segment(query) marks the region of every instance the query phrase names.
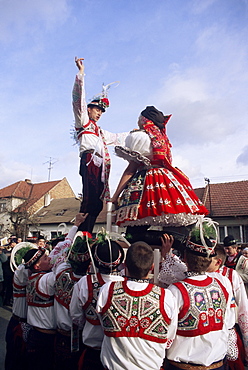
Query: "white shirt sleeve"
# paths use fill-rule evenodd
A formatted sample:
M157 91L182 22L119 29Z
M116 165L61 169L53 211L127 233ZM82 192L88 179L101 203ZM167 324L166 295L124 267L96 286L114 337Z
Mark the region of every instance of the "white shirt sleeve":
M83 328L83 327L85 323L85 316L83 308L82 308L87 301L88 299L87 277L83 276L74 286L70 304L69 308L69 312L73 323L76 324L79 328Z

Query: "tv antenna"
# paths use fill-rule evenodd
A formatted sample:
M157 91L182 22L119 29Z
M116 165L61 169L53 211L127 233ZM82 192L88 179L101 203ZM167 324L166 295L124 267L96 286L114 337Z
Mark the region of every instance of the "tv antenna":
M49 159L48 161L43 163L43 164L47 164L47 163L49 164L48 169L48 181L50 181L51 173L51 169L52 171L53 166L57 161L58 163L58 159L50 157L48 157ZM56 161L53 161L54 160Z

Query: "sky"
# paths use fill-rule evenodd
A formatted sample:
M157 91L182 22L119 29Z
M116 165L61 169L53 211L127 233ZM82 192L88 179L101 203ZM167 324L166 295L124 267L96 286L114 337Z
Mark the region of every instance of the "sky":
M71 134L74 122L71 100L71 93L77 69L74 60L75 56L85 58L85 81L87 102L101 91L102 84L120 80L119 86L109 88L110 106L100 119L99 126L111 132L125 132L136 128L138 115L148 105L154 105L165 114L172 114L166 131L172 144L173 165L179 167L189 178L194 188L204 187L207 179L212 183L248 180L248 21L248 0L61 0L0 0L0 133L1 137L0 160L0 189L20 180L29 179L34 183L66 178L76 194L81 193L81 179L78 173L79 164L78 147L74 144ZM115 156L113 147L109 147L112 160L110 185L112 194L128 162Z

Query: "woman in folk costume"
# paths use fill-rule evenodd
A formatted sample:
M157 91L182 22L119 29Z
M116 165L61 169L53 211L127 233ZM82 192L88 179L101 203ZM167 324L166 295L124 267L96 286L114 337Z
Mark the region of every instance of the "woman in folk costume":
M112 198L112 202L117 204L119 195L123 192L118 205L116 223L120 226L128 226L127 232L132 235L144 232L151 226L186 227L196 222L200 215L206 215L208 211L196 195L187 177L178 169L172 166L171 145L166 134L166 124L172 115L165 116L153 106L148 106L141 113L138 121L139 129L131 131L127 137L125 143L125 147L117 146L115 148L116 154L129 162L129 164L124 172L117 188Z

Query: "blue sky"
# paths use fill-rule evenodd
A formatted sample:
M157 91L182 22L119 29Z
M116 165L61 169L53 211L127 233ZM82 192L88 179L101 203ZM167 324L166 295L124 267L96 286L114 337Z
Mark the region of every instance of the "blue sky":
M98 123L104 128L113 132L129 131L136 127L138 114L148 105L154 105L166 114L172 114L167 131L172 144L173 164L183 170L189 177L194 188L205 186L204 178L209 178L211 183L248 180L248 144L247 140L248 94L248 0L41 0L0 0L0 129L1 139L0 162L0 188L29 177L34 183L48 180L48 162L51 157L53 165L49 179L56 180L66 177L77 195L81 190L81 181L78 172L78 147L73 145L70 133L74 121L71 104L71 92L76 72L74 56L83 57L85 62L87 100L100 92L102 84L118 80L119 86L109 90L110 107ZM111 187L113 191L127 163L113 155L110 147L112 160Z

